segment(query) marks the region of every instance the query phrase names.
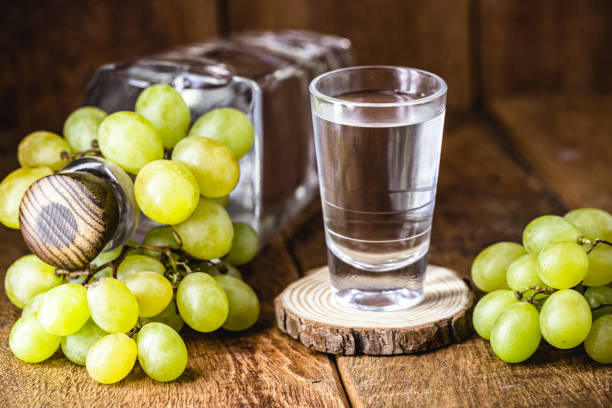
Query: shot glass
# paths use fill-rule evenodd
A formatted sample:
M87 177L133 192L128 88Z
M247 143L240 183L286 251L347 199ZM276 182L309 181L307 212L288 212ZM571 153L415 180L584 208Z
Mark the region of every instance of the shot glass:
M447 87L443 79L436 75L419 69L388 66L361 66L330 71L315 78L310 85L311 104L318 171L332 290L340 302L359 309L385 311L404 309L419 303L423 297L423 285L427 264L442 139Z

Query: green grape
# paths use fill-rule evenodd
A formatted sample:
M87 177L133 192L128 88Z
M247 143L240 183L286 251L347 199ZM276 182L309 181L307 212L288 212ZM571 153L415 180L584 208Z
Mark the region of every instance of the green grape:
M532 220L525 228L523 234L523 244L528 253L537 253L544 248L556 243L568 242L571 243L577 243L582 234L575 226L565 219L561 217L552 215L545 215Z
M186 347L180 335L171 327L162 323L153 322L147 324L142 327L138 334L137 344L138 350L138 359L142 368L148 376L157 381L164 382L172 381L180 376L186 368L188 356Z
M65 164L61 157L62 152L70 152L71 148L67 141L60 136L54 133L46 131L36 131L26 136L20 143L18 147L18 161L22 167L28 167L43 166L55 171L60 170Z
M227 275L222 275L215 278L225 293L227 297L229 305L229 311L228 316L222 327L227 330L234 331L238 331L245 330L254 325L259 317L260 309L260 304L257 295L250 286L241 280Z
M519 301L516 296L515 293L509 290L496 290L486 295L479 300L474 309L472 318L474 328L479 335L484 339L489 340L491 330L497 319L507 307Z
M109 115L101 109L94 107L85 106L77 109L69 115L64 124L63 129L64 136L74 151L78 152L87 150L92 148L92 142L97 139L99 124Z
M99 254L95 259L91 261L91 265L95 267L99 267L112 261L118 258L122 251L123 247L119 247L109 251L104 251Z
M97 325L105 331L111 333L124 333L129 331L136 325L139 313L138 308L138 303L135 296L125 284L114 278L105 278L93 283L87 291L87 300L92 319Z
M593 321L598 318L606 314L612 313L612 287L608 286L602 286L600 287L588 287L583 296L584 296L592 310Z
M118 266L117 271L117 279L124 281L130 276L136 273L144 271L149 271L158 273L162 275L165 273L166 269L164 265L159 260L152 257L140 254L129 255L124 258Z
M589 267L589 260L587 255L580 245L573 243L566 242L564 243L557 243L545 248L537 255L538 265L537 273L542 282L550 287L557 289L567 289L577 285L584 279Z
M165 148L173 148L186 134L188 130L190 122L190 113L189 108L178 91L170 86L162 84L151 85L139 94L134 111L148 119L161 137Z
M182 247L177 235L170 226L159 226L153 228L148 231L144 238L143 244L149 245L166 247L177 250ZM159 257L161 252L153 250L145 250L144 253L151 257Z
M231 249L224 259L227 262L234 265L242 265L247 263L255 257L259 246L259 241L256 231L246 223L238 222L233 223L234 235Z
M254 130L253 125L248 117L241 111L231 108L221 108L210 111L199 118L193 125L187 136L203 136L217 141L229 148L237 159L242 158L250 149L254 140Z
M540 313L540 323L542 334L548 343L557 348L564 349L574 348L584 341L588 334L591 327L592 319L591 311L589 305L583 296L577 291L570 289L564 289L554 293L545 301Z
M116 383L126 377L132 369L135 363L137 356L137 347L135 341L123 333L115 333L106 335L93 344L88 351L86 359L86 368L89 375L98 382L104 384Z
M225 195L227 196L217 197L214 198L216 202L220 204L222 207L227 208L229 201L229 195Z
M193 173L199 185L200 193L207 197L223 197L229 194L235 187L239 181L240 173L240 169L238 161L232 152L224 145L214 140L205 137L195 136L191 136L180 141L175 147L172 153L172 160L182 163Z
M32 254L21 257L10 265L6 273L4 284L7 296L12 303L21 309L37 295L57 286L63 283L63 279L55 274L55 268L45 263L36 256Z
M544 288L549 288L541 280L538 275L538 267L537 256L534 254L527 254L520 257L509 266L507 272L507 283L510 289L517 291L523 291L530 287L534 286ZM528 290L523 293L523 298L528 298L533 294L533 290ZM546 296L545 294L539 294L534 298L540 299Z
M197 180L188 168L180 163L168 160L158 160L147 164L140 171L135 179L134 188L136 200L141 211L154 221L163 224L175 224L185 221L193 212L198 204L200 193Z
M101 270L94 274L91 280L92 283L98 280L105 278L112 277L112 267L108 267Z
M53 288L46 293L39 306L37 316L42 327L51 334L59 336L66 336L77 332L86 322L90 315L87 302L87 288L77 284L67 283Z
M202 332L211 332L221 327L227 318L229 309L228 300L226 294L216 280L209 275L201 272L196 272L188 275L179 284L176 296L177 307L181 316L188 325L195 330Z
M592 311L592 317L593 321L597 319L602 316L609 314L612 314L612 306L605 306Z
M168 305L172 299L173 295L173 288L171 283L162 275L155 272L144 271L135 273L126 278L124 282L137 299L139 312L139 316L144 317L149 317L157 315L163 311Z
M526 253L524 248L518 244L510 242L501 242L492 245L484 249L475 259L472 265L471 270L472 280L478 288L485 292L489 292L500 289L508 289L506 278L507 269L511 263Z
M234 277L238 279L242 279L242 276L239 270L234 266L226 262L220 261L213 264L207 262L203 262L197 265L197 269L201 272L206 273L214 277L227 275Z
M593 322L592 327L587 337L584 341L585 350L592 359L603 364L612 364L612 314L607 314L598 318Z
M142 248L129 248L128 253L131 255L145 255L145 250ZM126 242L125 246L131 247L135 247L141 244L132 239L131 239ZM158 256L154 256L153 258L160 259L160 258L159 254Z
M94 323L90 318L81 329L75 333L61 338L61 347L64 354L70 361L78 365L85 366L88 352L92 345L96 343L100 339L108 334Z
M207 260L219 258L225 255L231 248L233 237L233 228L231 220L226 210L213 200L202 197L195 211L187 220L180 224L174 226L183 243L183 250L193 257L203 260Z
M594 240L598 238L606 240L612 239L612 215L603 210L592 208L581 208L569 212L563 217L571 223L581 232L583 236L590 240Z
M597 308L603 305L612 305L612 287L606 286L602 286L600 287L590 287L585 291L584 296L588 303L591 308Z
M175 299L173 299L163 311L159 314L155 316L145 319L150 322L156 322L163 323L171 327L178 332L182 329L184 325L184 321L178 312Z
M35 363L43 361L52 356L57 350L60 344L60 337L55 335L50 334L44 330L35 316L24 316L17 320L10 331L9 340L9 345L11 350L16 357L25 362L31 363Z
M602 286L612 282L612 247L605 245L599 244L588 253L589 264L587 273L582 282L583 285L588 286Z
M518 302L507 307L496 320L491 330L490 337L490 343L493 350L498 357L502 360L509 363L518 363L524 361L534 354L538 347L541 340L541 336L538 312L536 308L531 304L526 302Z
M42 292L34 297L33 299L26 304L22 311L21 316L22 317L29 316L31 315L37 317L39 308L46 293L47 292Z
M135 174L148 163L157 160L163 159L164 151L162 140L148 120L139 114L132 112L122 111L110 115L100 123L98 131L98 139L99 147L104 157L114 162L127 172Z
M43 177L53 174L53 171L47 167L24 167L15 170L5 177L0 184L0 222L6 226L13 229L19 229L19 209L23 196L30 185L37 180Z

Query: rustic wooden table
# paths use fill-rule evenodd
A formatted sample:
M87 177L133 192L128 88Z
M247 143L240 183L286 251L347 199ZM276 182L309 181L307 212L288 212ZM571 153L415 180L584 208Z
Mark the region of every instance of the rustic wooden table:
M475 335L464 343L423 354L389 357L335 357L312 352L276 329L272 301L284 287L310 269L325 264L324 237L319 205L315 203L271 242L245 271L246 280L255 287L262 301L261 322L244 334L200 334L184 329L189 355L188 369L178 381L163 385L148 378L138 367L121 383L109 386L97 385L84 371L58 354L42 364L30 365L13 358L8 346L8 333L19 312L2 293L0 299L0 407L51 406L121 407L130 406L216 406L309 407L335 406L528 407L551 406L612 407L612 368L591 362L581 347L563 352L543 344L533 358L520 365L507 365L495 357L487 343ZM530 219L545 213L561 214L569 208L592 205L612 211L612 184L608 176L612 162L612 97L580 97L529 96L491 102L488 112L449 117L445 131L430 262L454 268L466 277L473 257L486 245L503 240L519 241L522 229ZM18 232L1 228L0 267L4 272L10 263L27 251ZM1 157L0 169L4 175L17 164L12 152Z

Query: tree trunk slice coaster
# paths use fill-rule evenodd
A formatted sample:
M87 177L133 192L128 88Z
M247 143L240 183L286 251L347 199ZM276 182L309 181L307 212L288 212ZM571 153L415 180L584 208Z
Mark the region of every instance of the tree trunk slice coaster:
M429 265L427 271L424 284L424 297L421 303L405 310L386 312L364 311L351 308L338 302L332 292L330 284L329 272L327 267L318 268L306 276L290 284L275 300L277 324L281 331L296 339L309 348L321 352L346 355L366 354L371 355L392 355L423 352L466 340L472 332L471 313L476 297L467 284L452 271L442 267Z

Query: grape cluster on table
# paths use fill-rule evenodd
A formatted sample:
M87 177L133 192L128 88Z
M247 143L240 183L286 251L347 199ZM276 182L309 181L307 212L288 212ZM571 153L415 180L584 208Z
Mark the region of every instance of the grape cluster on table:
M109 114L95 107L80 107L68 117L64 125L64 137L45 131L32 132L18 146L18 160L22 167L9 174L0 184L0 222L10 228L19 229L19 206L24 193L34 181L58 171L70 160L90 155L103 156L134 176L134 193L140 210L151 219L162 225L149 230L142 243L128 242L125 246L100 253L84 271L60 271L31 254L19 258L7 270L5 281L6 294L13 304L24 310L10 332L9 345L15 356L28 363L42 362L59 350L73 363L85 366L90 376L98 382L107 384L119 381L130 373L137 359L144 372L157 381L172 381L181 375L187 364L187 349L179 333L185 324L200 332L211 332L220 328L232 331L246 330L258 320L260 308L257 295L242 279L237 266L248 263L256 254L259 244L257 234L249 225L231 220L225 208L230 193L237 185L240 175L239 159L250 150L254 139L253 124L243 112L230 108L220 108L204 114L190 127L190 111L182 96L172 87L159 84L148 87L139 95L134 112L125 111Z
M605 364L612 364L612 215L600 209L582 208L571 211L564 216L546 215L532 220L523 231L523 245L510 242L500 242L485 248L474 260L471 271L474 284L487 294L478 301L473 313L474 330L483 338L489 340L494 353L505 362L518 363L526 360L535 353L543 337L552 346L561 349L570 349L584 344L585 351L595 361Z

